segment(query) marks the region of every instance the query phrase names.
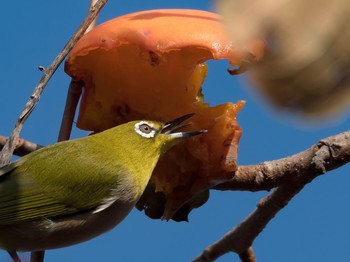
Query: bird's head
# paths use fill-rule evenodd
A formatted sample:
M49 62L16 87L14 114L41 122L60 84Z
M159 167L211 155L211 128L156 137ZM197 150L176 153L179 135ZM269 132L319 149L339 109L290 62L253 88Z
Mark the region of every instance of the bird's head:
M158 122L159 121L143 120L133 121L114 127L91 137L100 142L101 140L105 141L104 151L107 144L113 148L112 153L117 154L120 161L128 162L132 161L137 162L146 162L153 163L158 160L158 158L174 145L183 140L190 137L204 133L207 130L200 130L194 131L182 132L179 130L190 125L191 124L181 124L186 120L193 116L195 114L188 114L166 123Z
M188 114L166 123L156 121L146 120L132 121L115 127L96 135L102 137L103 135L103 140L107 140L107 144L114 148L109 153L116 155L119 162L140 177L146 177L145 183L141 185L145 186L148 182L148 177L141 175L152 171L160 157L175 144L187 138L204 133L207 130L202 130L183 132L179 130L190 125L191 124L181 124L186 120L190 118L194 114Z
M130 125L133 129L135 140L139 141L138 143L144 147L149 147L154 149L158 151L159 149L160 155L164 153L174 145L179 142L187 138L201 134L207 131L206 130L202 130L183 132L179 131L184 127L191 125L189 124L181 124L186 120L193 116L193 114L187 114L172 121L165 123L154 121L144 120L140 121L136 121L130 122Z

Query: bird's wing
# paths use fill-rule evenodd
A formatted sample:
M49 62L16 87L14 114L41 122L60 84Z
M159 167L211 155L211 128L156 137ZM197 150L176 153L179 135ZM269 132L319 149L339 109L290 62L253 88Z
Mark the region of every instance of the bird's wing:
M100 180L100 177L108 176L108 170L102 170L99 164L100 171L96 166L96 159L95 162L79 150L79 146L72 144L67 144L61 148L56 148L63 145L57 144L56 145L42 149L22 158L15 162L0 169L0 225L12 224L27 221L41 219L49 219L63 217L80 212L97 209L105 203L104 200L110 198L113 190L110 180ZM72 153L80 154L76 160L72 161L72 154L66 154L61 150L66 150L71 146L80 152L74 152Z
M56 217L62 215L68 215L78 211L77 208L68 206L53 198L41 191L41 189L24 173L17 173L13 172L22 164L26 162L20 160L0 168L0 225L7 225L27 221L34 220L41 217L44 218Z

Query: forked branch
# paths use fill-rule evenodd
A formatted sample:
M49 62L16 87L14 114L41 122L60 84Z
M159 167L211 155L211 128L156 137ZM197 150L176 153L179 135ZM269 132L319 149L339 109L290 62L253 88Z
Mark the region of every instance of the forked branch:
M216 189L225 190L251 190L253 191L270 189L277 186L273 192L261 200L255 210L245 219L214 244L206 248L200 256L192 261L203 262L213 261L219 257L229 252L235 252L238 254L244 254L252 245L255 239L277 213L286 206L291 199L308 183L318 176L346 164L350 162L350 130L336 135L323 139L310 148L300 153L289 157L252 166L244 166L240 167L236 175L231 181L216 187Z

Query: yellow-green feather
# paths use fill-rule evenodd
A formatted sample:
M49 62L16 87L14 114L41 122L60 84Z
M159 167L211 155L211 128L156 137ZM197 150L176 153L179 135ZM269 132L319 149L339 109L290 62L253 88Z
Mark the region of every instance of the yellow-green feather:
M55 144L36 151L5 167L0 170L0 225L13 224L26 221L67 216L80 212L97 208L109 197L114 190L118 189L119 194L126 194L119 197L130 198L130 203L135 203L143 192L149 180L151 174L160 156L166 149L167 140L166 136L160 135L155 139L144 138L134 132L134 123L129 123L89 137ZM128 191L119 190L120 187L135 188ZM155 123L160 128L161 124Z

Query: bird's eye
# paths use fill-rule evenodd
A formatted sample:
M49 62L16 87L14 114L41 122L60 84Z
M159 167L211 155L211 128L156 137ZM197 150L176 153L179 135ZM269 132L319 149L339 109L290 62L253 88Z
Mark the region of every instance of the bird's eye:
M152 125L151 124L144 121L142 121L135 124L135 129L136 133L137 133L143 137L147 138L151 138L155 136L156 132L156 131Z
M151 133L152 129L153 130L150 126L146 124L143 124L139 126L139 130L144 133L147 134Z

